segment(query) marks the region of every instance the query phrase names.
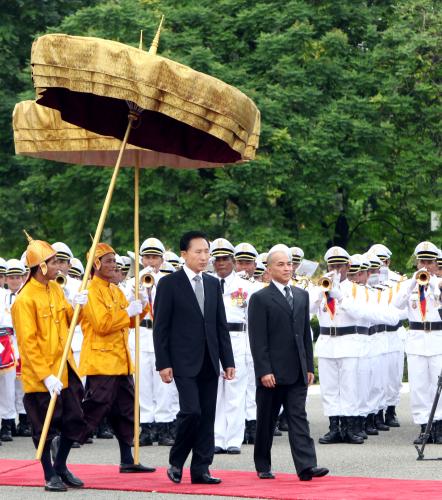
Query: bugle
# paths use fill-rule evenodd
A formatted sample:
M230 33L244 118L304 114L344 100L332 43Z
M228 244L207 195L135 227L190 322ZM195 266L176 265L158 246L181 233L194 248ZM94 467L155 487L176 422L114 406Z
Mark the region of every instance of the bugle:
M333 279L328 276L322 276L318 281L318 286L322 288L323 291L330 291L332 287L333 283Z
M55 278L56 283L57 283L63 288L65 287L67 282L67 277L61 272L57 274Z
M428 285L428 284L430 280L430 274L428 271L424 270L421 270L416 273L416 280L418 284L424 286Z

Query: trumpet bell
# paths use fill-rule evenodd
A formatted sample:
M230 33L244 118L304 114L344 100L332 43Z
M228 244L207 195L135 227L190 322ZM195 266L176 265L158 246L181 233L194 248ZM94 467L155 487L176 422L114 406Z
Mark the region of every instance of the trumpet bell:
M318 282L318 286L322 288L323 291L330 291L332 287L333 282L331 281L333 280L326 276L324 276L320 278Z
M421 271L419 271L416 275L416 280L419 285L424 286L428 285L428 284L430 280L430 275L427 271L423 270Z
M66 286L67 280L66 276L64 274L61 273L57 274L57 275L55 279L56 284L57 283L63 288Z
M140 281L141 285L147 288L152 288L155 284L155 279L153 275L154 274L147 273L142 276L141 275Z

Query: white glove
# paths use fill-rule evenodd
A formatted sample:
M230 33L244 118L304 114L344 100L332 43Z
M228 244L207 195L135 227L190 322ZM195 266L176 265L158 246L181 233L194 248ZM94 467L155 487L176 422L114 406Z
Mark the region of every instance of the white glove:
M131 302L127 308L126 311L128 313L129 317L133 317L137 315L141 314L142 310L143 309L141 300L135 300Z
M81 292L77 292L74 296L72 302L74 308L77 304L78 305L84 306L88 301L88 290L85 290Z
M408 289L408 293L411 294L414 290L417 284L417 280L416 279L417 273L419 273L421 271L426 271L426 268L422 268L415 272L410 280L409 288Z
M435 275L431 275L429 282L429 288L435 297L437 297L440 295L441 291L439 287L439 278Z
M149 297L147 289L143 286L140 286L139 297L139 298L141 301L143 309L144 309L149 302Z
M55 393L59 396L63 387L63 383L55 376L51 374L43 380L46 387L51 395L52 396L54 392Z
M332 287L329 293L330 297L334 298L339 301L343 299L343 294L340 288L340 274L336 272L335 272L333 276L333 280Z

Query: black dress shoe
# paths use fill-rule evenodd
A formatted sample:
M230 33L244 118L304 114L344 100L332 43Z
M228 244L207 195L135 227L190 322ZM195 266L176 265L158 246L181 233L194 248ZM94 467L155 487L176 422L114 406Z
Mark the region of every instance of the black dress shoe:
M83 481L81 480L73 474L67 469L65 471L61 472L56 471L59 477L60 477L64 484L73 488L82 488L84 485Z
M214 454L225 454L226 452L226 450L218 446L215 446L214 450Z
M67 487L66 486L58 475L55 475L51 477L49 481L46 481L45 486L45 491L58 492L63 492L67 491Z
M75 441L74 441L71 448L80 448L81 446L81 444L79 442Z
M228 454L240 454L241 452L240 448L235 446L232 446L228 447L227 450L226 450Z
M175 483L180 483L182 478L182 468L180 468L176 466L170 466L167 470L167 475L170 480Z
M329 470L326 468L312 467L302 471L298 476L301 481L308 481L312 479L314 477L322 477L328 474Z
M122 473L151 473L156 471L156 469L151 467L147 467L140 464L120 464L119 472Z
M222 480L218 478L212 477L209 472L205 472L207 473L204 473L199 476L195 476L191 477L191 483L194 484L218 484L222 482Z
M261 479L275 479L275 475L270 471L265 471L263 472L257 472L258 477Z

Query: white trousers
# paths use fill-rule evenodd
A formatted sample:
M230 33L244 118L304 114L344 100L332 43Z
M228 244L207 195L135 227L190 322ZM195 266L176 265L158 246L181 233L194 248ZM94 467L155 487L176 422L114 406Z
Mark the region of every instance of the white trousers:
M245 402L246 410L245 420L249 421L256 420L256 379L253 361L252 355L248 352L246 355L247 383Z
M359 357L358 368L358 411L357 416L362 416L366 417L370 412L369 401L371 381L371 358L367 357Z
M318 357L318 366L320 382L321 397L325 416L359 416L358 371L359 358L350 357L344 358L328 358Z
M23 397L24 395L21 380L16 378L16 373L15 369L7 371L4 373L0 373L0 419L15 419L18 414L26 414L23 404Z
M407 354L408 368L408 375L410 391L410 399L412 415L414 423L419 424L427 424L437 388L438 377L441 373L442 365L442 355L426 356ZM434 421L442 420L442 398L440 398L434 417Z
M370 372L368 386L368 396L367 403L368 413L376 413L380 410L386 408L385 403L385 368L382 363L385 363L385 354L379 354L369 358Z
M244 438L244 434L246 413L246 397L248 382L248 372L246 360L246 343L245 332L230 332L235 365L235 378L229 382L225 380L220 376L218 384L217 400L214 431L215 437L215 445L225 449L232 446L236 447L240 447Z
M394 351L386 354L387 364L387 369L385 389L385 403L386 407L391 406L397 406L400 401L400 391L402 387L402 383L404 366L404 351Z
M176 417L178 410L178 397L175 382L168 384L163 383L159 374L156 370L155 363L155 354L151 352L140 351L140 423L163 423L172 422ZM135 352L131 350L132 359L135 359Z

